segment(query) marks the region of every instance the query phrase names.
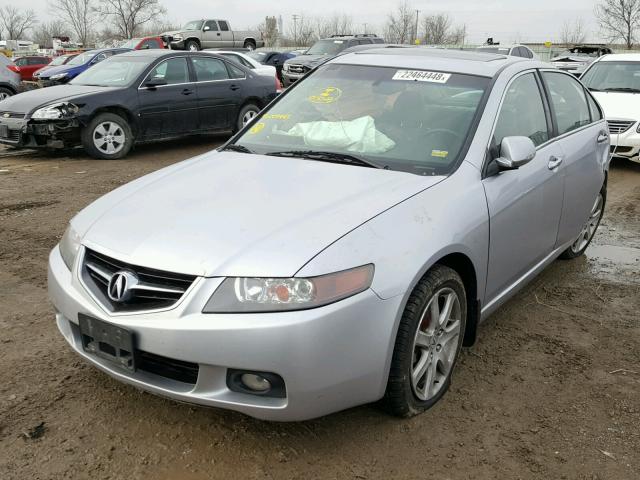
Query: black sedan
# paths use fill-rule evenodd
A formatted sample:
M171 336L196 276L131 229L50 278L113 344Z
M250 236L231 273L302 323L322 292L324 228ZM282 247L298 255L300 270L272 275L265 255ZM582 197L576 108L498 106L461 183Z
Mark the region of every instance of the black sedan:
M157 50L133 51L112 57L81 74L68 84L22 93L0 102L0 143L18 147L68 148L81 145L90 156L102 159L116 159L125 157L135 142L151 141L196 134L239 130L276 96L276 87L272 78L261 76L218 55L206 52L181 52Z

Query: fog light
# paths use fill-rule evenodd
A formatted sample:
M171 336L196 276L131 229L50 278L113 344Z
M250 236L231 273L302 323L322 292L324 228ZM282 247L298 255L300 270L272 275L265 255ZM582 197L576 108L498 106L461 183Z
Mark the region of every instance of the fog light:
M258 392L266 392L271 389L271 383L265 378L259 375L247 373L241 376L241 381L245 387L251 390Z

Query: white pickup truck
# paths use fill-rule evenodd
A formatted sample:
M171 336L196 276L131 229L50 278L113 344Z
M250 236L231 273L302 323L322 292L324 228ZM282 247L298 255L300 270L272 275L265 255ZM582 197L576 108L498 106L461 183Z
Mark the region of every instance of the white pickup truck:
M188 22L181 30L170 32L166 32L161 35L163 39L172 49L187 50L195 51L207 48L236 48L243 47L251 50L265 45L261 33L257 31L234 31L227 20L213 19L202 19Z

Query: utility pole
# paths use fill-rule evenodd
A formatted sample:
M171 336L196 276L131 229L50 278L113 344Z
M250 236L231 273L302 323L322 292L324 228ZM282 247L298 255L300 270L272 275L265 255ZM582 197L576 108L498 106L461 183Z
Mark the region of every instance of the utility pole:
M294 24L294 42L295 46L299 46L297 43L297 21L300 15L294 14L292 16Z
M364 25L364 32L362 33L366 34L367 32L367 24L366 22L362 25Z
M416 20L415 29L414 40L414 44L418 39L418 33L419 17L419 13L420 11L416 9Z

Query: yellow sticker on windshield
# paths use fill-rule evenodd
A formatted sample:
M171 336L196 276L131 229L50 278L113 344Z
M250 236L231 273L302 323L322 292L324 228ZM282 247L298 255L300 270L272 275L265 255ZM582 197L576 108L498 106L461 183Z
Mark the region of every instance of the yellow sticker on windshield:
M259 122L250 129L249 132L251 134L256 134L260 132L265 128L266 124L263 122Z
M309 101L313 103L325 104L329 104L334 102L338 100L341 96L342 92L339 88L335 87L327 87L318 95L313 95L309 97Z
M266 114L261 118L267 119L286 120L287 120L292 116L289 114Z
M449 152L448 151L438 150L432 150L431 155L433 157L445 158L447 157Z

